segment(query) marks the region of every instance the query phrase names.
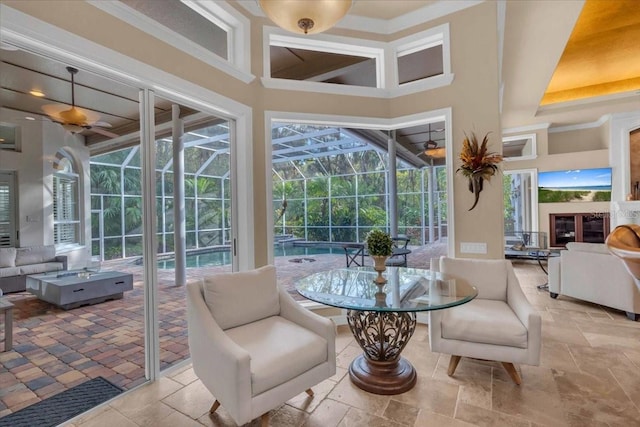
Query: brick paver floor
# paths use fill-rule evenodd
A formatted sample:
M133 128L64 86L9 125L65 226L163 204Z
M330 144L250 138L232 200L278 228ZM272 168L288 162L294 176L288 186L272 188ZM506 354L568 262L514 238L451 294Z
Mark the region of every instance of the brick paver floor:
M130 260L103 263L102 269L129 272L134 275L134 290L125 293L124 298L65 311L45 302L26 292L3 296L14 304L14 347L12 351L0 353L0 417L30 405L97 376L101 376L128 390L144 382L144 315L143 268ZM161 370L189 357L186 314L185 287L174 285L174 270L158 270ZM278 257L275 262L280 283L296 298L300 299L294 288L296 280L314 272L345 266L345 256L340 254L306 256L316 261L298 263L290 261L296 257ZM428 268L430 258L446 252L445 244L416 248L408 259L409 266ZM189 280L224 270L228 267L188 268L187 275Z

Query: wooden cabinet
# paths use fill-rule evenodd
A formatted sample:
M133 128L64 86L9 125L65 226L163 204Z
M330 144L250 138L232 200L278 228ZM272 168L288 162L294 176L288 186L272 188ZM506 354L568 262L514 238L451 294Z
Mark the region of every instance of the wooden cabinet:
M610 229L608 214L580 213L568 213L564 214L550 214L550 247L565 247L567 243L572 242L604 243Z

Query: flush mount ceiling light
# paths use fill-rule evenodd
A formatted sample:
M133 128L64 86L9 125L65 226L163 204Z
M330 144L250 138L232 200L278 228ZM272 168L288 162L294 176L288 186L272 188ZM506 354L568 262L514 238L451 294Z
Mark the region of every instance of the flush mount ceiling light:
M338 21L344 17L350 8L353 2L352 0L258 0L259 5L268 17L276 24L280 27L291 32L302 34L316 34L327 30L335 25Z

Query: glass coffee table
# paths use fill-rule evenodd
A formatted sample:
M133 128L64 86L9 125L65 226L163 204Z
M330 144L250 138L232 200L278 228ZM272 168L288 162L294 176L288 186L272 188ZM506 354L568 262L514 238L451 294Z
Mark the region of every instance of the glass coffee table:
M414 386L417 378L414 366L400 355L414 333L416 325L416 312L444 309L467 303L477 296L477 289L465 281L428 270L399 267L388 267L383 275L388 280L385 285L379 286L373 281L379 274L370 267L337 269L313 274L302 279L296 284L296 290L307 299L324 304L348 310L347 315L348 324L363 353L351 362L348 372L353 383L360 388L371 393L387 395L403 393Z

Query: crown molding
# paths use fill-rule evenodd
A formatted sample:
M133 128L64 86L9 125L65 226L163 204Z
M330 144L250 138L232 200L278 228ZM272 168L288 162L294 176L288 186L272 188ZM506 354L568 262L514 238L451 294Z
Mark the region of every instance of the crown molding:
M545 130L550 128L551 123L539 123L541 124L536 124L517 127L511 128L506 128L502 130L503 135L507 134L511 134L541 130Z
M608 121L612 116L608 114L601 117L596 121L587 123L576 124L574 125L561 126L549 128L548 133L557 133L570 131L587 129L596 128L601 126Z

